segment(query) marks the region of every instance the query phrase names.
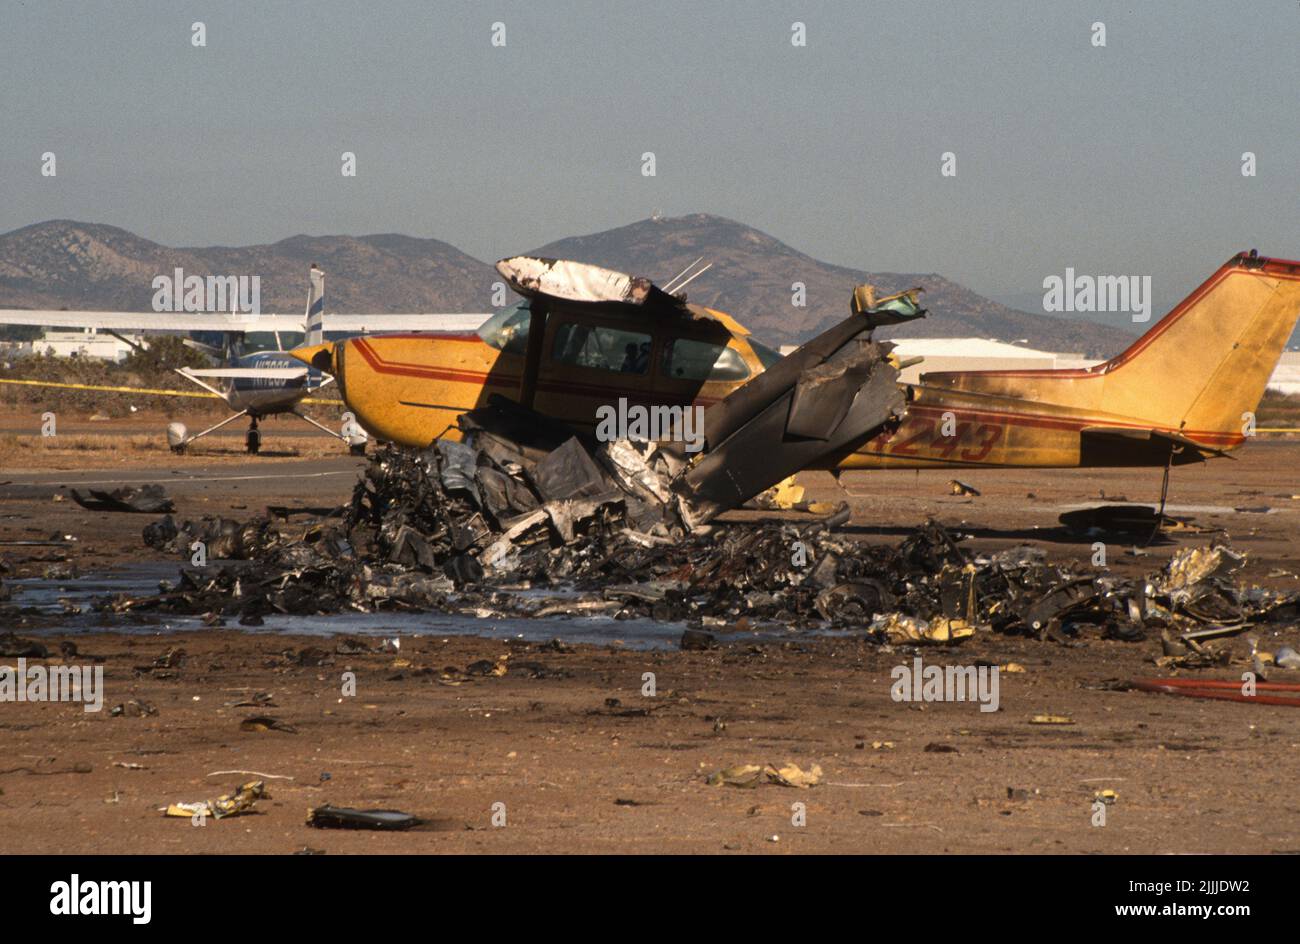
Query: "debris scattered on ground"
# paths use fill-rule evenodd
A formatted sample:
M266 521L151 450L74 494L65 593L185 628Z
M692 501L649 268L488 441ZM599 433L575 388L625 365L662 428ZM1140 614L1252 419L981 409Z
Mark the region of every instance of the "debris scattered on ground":
M900 645L950 644L988 630L1065 642L1087 630L1124 641L1294 619L1300 595L1244 586L1235 579L1245 557L1222 543L1180 550L1167 567L1142 579L1125 578L1083 562L1049 563L1042 549L1024 545L978 556L961 547L962 535L929 521L892 547L859 542L835 532L840 516L813 522L772 521L688 528L684 508L666 484L673 457L651 444L622 441L593 444L518 406L493 406L460 417L465 442L440 439L426 449L385 447L372 455L344 516L285 523L260 515L242 523L220 518L178 525L168 516L144 529L146 541L190 557L191 539L208 542L208 566L186 566L156 594L107 600L100 607L119 613L161 611L256 624L268 615L390 611L436 611L485 617L600 616L686 623L683 648L707 645L706 635L736 628L859 628L882 643Z
M972 486L959 480L953 479L948 484L952 495L978 497L982 494L981 492Z
M503 654L495 660L482 659L470 664L464 669L464 675L469 676L492 677L501 677L507 675L509 654Z
M754 507L760 508L789 510L805 508L809 504L804 501L805 489L796 482L796 477L791 475L755 497L749 504Z
M149 702L138 699L132 699L110 709L110 717L141 717L158 715L158 709Z
M174 504L161 485L153 484L146 484L121 488L110 491L87 489L88 494L85 498L75 489L70 490L73 500L82 507L92 511L165 514L174 512Z
M410 829L421 824L423 820L410 814L394 810L382 810L378 809L364 810L327 805L308 810L306 824L315 828L332 829L381 830L389 831Z
M815 763L806 771L792 762L779 768L771 764L761 765L747 764L721 769L708 776L706 782L710 785L726 785L744 788L753 788L765 783L804 789L817 784L822 776L822 768Z
M891 613L877 617L871 624L870 629L873 633L881 633L890 644L948 644L974 635L975 627L960 619L940 617L930 621L897 613Z
M269 797L265 790L264 782L260 780L245 782L234 793L221 796L213 800L191 802L171 803L164 811L166 816L192 818L197 817L219 819L249 812L257 801Z
M692 629L686 629L683 634L680 644L682 650L706 650L714 647L715 638L712 634L702 630Z
M1067 716L1047 714L1040 714L1032 717L1028 723L1038 725L1074 725L1076 722L1071 718Z
M160 551L190 558L194 543L201 543L209 560L249 560L264 555L287 539L274 526L270 517L257 517L244 522L221 517L206 517L197 523L187 520L178 525L171 514L143 528L143 540L146 545Z
M204 777L239 775L250 775L255 776L262 780L280 779L287 780L295 780L294 776L265 773L258 771L257 770L224 770L209 772Z
M49 657L49 649L43 644L33 640L21 638L9 630L0 634L0 657L27 658L45 659Z
M1280 667L1290 669L1300 669L1300 654L1292 647L1288 645L1282 645L1274 654L1273 663Z
M350 636L345 636L338 639L335 646L335 653L341 655L358 655L384 651L382 647L372 645L359 638Z
M152 661L150 665L141 665L133 667L135 672L142 675L149 675L157 679L177 678L179 669L185 664L186 656L184 649L177 647L173 647Z

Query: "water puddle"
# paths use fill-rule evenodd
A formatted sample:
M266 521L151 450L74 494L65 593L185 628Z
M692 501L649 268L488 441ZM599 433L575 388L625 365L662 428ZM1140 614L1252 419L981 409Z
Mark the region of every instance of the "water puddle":
M223 628L252 634L349 635L372 637L473 635L489 638L545 642L557 637L568 643L615 645L632 649L676 649L687 626L686 622L660 622L648 619L617 620L608 616L488 617L439 613L343 613L323 616L267 615L262 626L246 627L231 618ZM5 581L13 594L8 604L39 613L39 624L17 630L21 636L67 636L96 632L134 634L206 630L200 618L156 613L118 614L95 612L95 601L114 594L143 595L157 591L160 580L175 581L180 567L168 561L124 566L118 570L62 579L26 578ZM729 644L789 639L804 635L777 625L743 632L717 633L718 642ZM844 631L821 631L815 635L852 635ZM559 598L568 594L547 589L544 595ZM542 594L537 589L521 592L525 595Z

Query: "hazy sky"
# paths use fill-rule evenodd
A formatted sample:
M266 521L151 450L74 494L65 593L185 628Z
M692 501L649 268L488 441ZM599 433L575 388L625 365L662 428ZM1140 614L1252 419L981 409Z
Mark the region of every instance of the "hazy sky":
M941 272L987 294L1033 291L1052 273L1150 274L1159 305L1182 295L1239 248L1300 258L1300 5L1293 0L1253 2L862 2L428 2L60 2L0 0L0 232L58 216L115 224L157 241L180 245L246 244L297 234L397 232L437 237L489 262L556 238L625 224L652 214L718 213L753 225L818 258L865 269ZM57 154L57 178L41 177L41 154ZM1257 154L1257 177L1241 176L1242 152ZM357 177L341 176L343 151L357 154ZM944 151L956 154L957 177L939 175ZM806 23L807 47L791 45L793 22ZM206 24L206 49L190 43L195 20ZM641 154L655 153L657 176L642 176ZM506 24L506 47L490 44L496 21ZM1106 47L1090 43L1096 21L1105 23Z

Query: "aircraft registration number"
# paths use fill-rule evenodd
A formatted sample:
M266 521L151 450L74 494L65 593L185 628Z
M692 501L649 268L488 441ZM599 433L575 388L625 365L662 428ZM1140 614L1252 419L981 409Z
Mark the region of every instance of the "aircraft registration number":
M964 422L957 422L950 435L944 435L942 420L911 417L897 433L879 444L886 454L901 456L927 455L947 460L952 459L969 462L980 462L987 458L1004 434L1004 427L996 424Z

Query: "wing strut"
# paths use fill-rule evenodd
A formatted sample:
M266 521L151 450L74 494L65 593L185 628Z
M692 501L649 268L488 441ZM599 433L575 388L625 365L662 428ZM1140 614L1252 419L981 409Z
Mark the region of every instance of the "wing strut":
M248 414L248 410L241 410L216 424L191 436L186 436L181 440L170 445L171 450L179 454L184 452L186 447L194 441L215 431ZM178 427L179 430L183 431L183 427Z

